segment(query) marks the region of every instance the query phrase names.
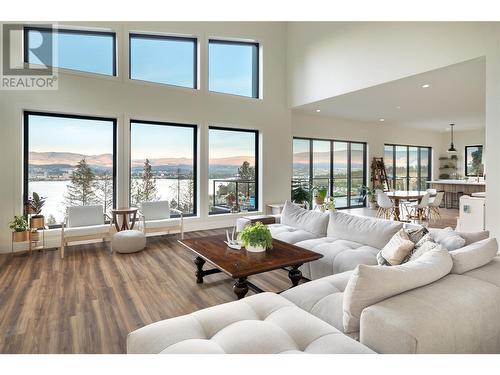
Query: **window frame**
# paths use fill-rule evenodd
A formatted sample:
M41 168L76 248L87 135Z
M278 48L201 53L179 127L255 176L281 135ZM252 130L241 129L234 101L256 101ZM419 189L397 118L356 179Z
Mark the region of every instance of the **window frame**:
M484 153L484 146L482 145L467 145L465 146L464 169L464 173L466 177L483 177L484 175L484 170L482 174L477 175L469 174L467 164L468 166L468 148L474 148L476 147L481 149L481 163L484 167L483 157Z
M254 165L255 173L255 208L251 210L248 210L248 212L256 212L260 210L260 191L259 187L260 177L260 170L259 166L260 160L259 156L260 144L260 131L256 129L247 129L216 126L208 126L208 148L207 146L208 153L208 162L207 177L209 177L210 161L210 130L216 130L227 131L240 132L253 133L255 136L255 143L254 147L255 157L255 167ZM232 213L213 213L208 209L208 216L214 216L226 214L232 215ZM207 178L207 182L211 179ZM208 207L208 202L207 203L207 209Z
M113 49L112 53L113 59L112 66L113 64L113 71L111 75L83 70L52 66L55 68L72 72L76 72L107 77L117 77L117 35L115 31L93 30L86 30L74 28L51 28L27 25L25 25L23 29L23 60L25 64L29 64L29 31L51 32L61 34L71 34L88 35L111 36L113 41Z
M352 151L351 144L359 144L363 145L363 185L366 186L367 182L367 150L368 146L367 142L359 141L353 141L338 139L317 138L301 137L300 136L296 137L294 135L293 139L309 141L309 178L307 182L311 188L311 192L314 185L313 169L314 159L313 157L314 151L313 147L314 141L326 141L330 142L330 177L328 178L329 182L328 192L330 196L333 196L333 191L335 183L334 170L334 160L335 162L334 153L334 142L347 143L347 174L346 178L347 184L346 188L347 192L346 199L347 197L347 206L343 207L336 207L337 210L366 207L366 199L364 199L362 205L351 205L352 172ZM323 180L326 178L318 177L319 180ZM311 197L310 206L312 206L312 195Z
M117 118L85 115L68 114L53 112L33 111L25 110L23 113L23 213L26 214L26 208L25 203L28 199L29 169L29 115L63 118L68 118L88 120L107 121L112 122L113 130L113 154L112 158L113 162L112 174L113 188L113 199L112 208L116 208L117 196L117 186L116 182L117 178ZM51 229L61 228L60 224L47 226Z
M198 125L160 121L154 121L131 119L129 121L129 162L128 169L129 173L128 184L128 201L130 206L131 200L131 192L132 194L131 186L132 176L131 172L132 152L132 123L163 126L168 126L190 128L193 130L193 202L193 213L188 214L184 213L182 217L196 217L198 214ZM171 217L180 217L180 215L172 214Z
M260 77L261 73L260 52L260 43L255 41L246 41L230 40L214 38L209 38L207 46L207 88L208 92L220 94L231 95L238 97L257 99L261 99L260 90ZM254 70L255 76L252 82L252 96L248 96L237 94L210 90L210 45L211 43L223 45L237 45L252 46L256 47L256 54L255 58L256 66L251 68Z
M406 173L405 182L406 190L409 190L409 183L410 179L409 172L409 152L410 148L417 148L417 153L418 157L417 162L417 182L420 191L426 190L427 186L421 186L421 149L427 149L428 161L427 176L430 181L432 178L432 147L430 146L409 145L399 144L386 143L384 146L384 156L385 154L385 147L392 147L392 165L393 177L391 182L387 181L390 183L390 188L396 189L396 147L406 147Z
M128 79L132 81L152 83L153 84L164 85L188 89L193 89L197 90L199 82L198 71L198 37L181 36L171 35L166 35L151 33L129 32L128 35ZM143 39L163 40L182 41L189 41L193 42L193 87L183 86L167 83L152 81L144 80L131 77L132 63L132 38Z

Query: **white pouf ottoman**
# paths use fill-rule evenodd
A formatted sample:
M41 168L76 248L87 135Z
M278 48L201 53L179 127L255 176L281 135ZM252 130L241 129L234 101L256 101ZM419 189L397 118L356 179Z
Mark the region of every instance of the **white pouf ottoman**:
M145 234L141 231L135 230L124 230L114 234L111 242L112 250L121 253L131 253L140 251L144 249L146 245L146 238Z

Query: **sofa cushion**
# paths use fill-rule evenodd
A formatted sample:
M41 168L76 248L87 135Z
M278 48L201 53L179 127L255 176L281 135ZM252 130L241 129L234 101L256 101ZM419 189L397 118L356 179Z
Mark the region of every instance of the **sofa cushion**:
M465 245L468 245L475 242L489 238L490 233L488 232L490 231L467 232L463 232L457 231L456 232L459 236L465 240ZM436 235L439 236L439 233L443 231L447 231L452 228L450 227L444 229L434 228L429 228L429 232L435 237Z
M490 262L483 266L464 273L461 275L484 281L492 284L500 288L500 256L496 255Z
M297 306L310 313L340 330L343 331L343 294L350 277L353 271L347 271L302 284L298 286L287 290L280 295L292 302Z
M181 221L179 220L181 219L157 219L153 220L147 220L145 223L145 227L148 229L153 229L171 227L175 227L180 226Z
M434 353L500 353L500 336L498 320L500 313L499 288L493 284L461 275L449 274L436 282L386 299L363 310L361 317L360 342L379 353L393 354ZM496 268L496 274L500 274L500 261Z
M324 213L317 211L306 210L286 200L281 217L281 223L288 226L304 230L311 233L316 237L325 237L329 218L328 213Z
M415 246L414 242L410 240L408 235L404 229L402 229L397 232L383 248L380 253L381 257L387 261L391 265L397 265L402 263L405 258L409 255Z
M445 228L439 231L433 231L432 235L435 242L441 245L449 251L461 248L461 247L465 246L466 241L456 232L450 227Z
M362 244L354 241L350 241L336 238L326 237L318 239L314 239L298 242L294 245L314 251L323 255L323 258L316 261L306 263L301 268L304 277L313 280L354 269L358 264L376 264L376 255L379 250L373 247Z
M295 244L301 241L312 239L314 239L317 237L315 235L302 229L297 228L282 224L269 224L268 227L270 230L272 237L287 243Z
M403 227L403 223L399 222L359 216L344 213L337 211L332 211L330 214L330 220L328 224L327 236L347 240L353 241L376 248L380 250L387 244L394 234L398 232Z
M395 295L433 282L448 274L452 267L451 257L447 250L438 247L424 254L413 261L392 267L359 265L353 273L345 289L343 305L343 324L345 333L353 333L359 331L360 317L363 309L387 298Z
M453 262L453 266L450 273L459 274L463 274L463 273L480 267L488 263L496 256L498 249L498 244L496 238L489 238L469 245L456 250L450 251L450 254Z
M298 353L372 353L372 351L343 334L332 326L301 309L286 299L274 293L261 293L243 299L198 311L191 314L154 323L130 333L127 339L127 353L142 353L146 354L159 353L232 353L247 354Z
M102 225L98 225L88 226L69 228L64 228L64 237L71 237L86 236L104 234L102 235L110 234L112 227L108 224L104 224Z

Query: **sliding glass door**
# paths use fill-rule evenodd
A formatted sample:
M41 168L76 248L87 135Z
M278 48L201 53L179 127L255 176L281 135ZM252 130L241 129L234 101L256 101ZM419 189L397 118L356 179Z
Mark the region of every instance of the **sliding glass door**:
M396 190L425 190L427 185L426 183L431 177L431 154L432 150L430 147L397 145L386 144L384 147L384 161L389 182L390 187Z
M335 198L335 207L340 208L361 207L365 205L362 186L366 184L366 143L356 142L302 138L293 138L293 180L309 187L312 193L317 188L326 188L329 196ZM314 203L311 199L311 207L314 207Z

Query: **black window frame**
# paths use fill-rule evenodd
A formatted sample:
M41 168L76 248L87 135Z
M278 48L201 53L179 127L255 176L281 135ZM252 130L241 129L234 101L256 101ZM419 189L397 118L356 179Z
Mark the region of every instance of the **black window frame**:
M359 144L363 145L363 185L367 186L367 142L359 141L354 141L338 139L315 138L303 137L293 137L293 140L304 140L309 141L309 178L307 182L312 191L314 184L313 167L314 161L313 157L314 151L313 147L314 141L326 141L330 142L330 169L328 178L323 177L319 177L315 179L323 180L328 179L329 183L328 192L329 196L333 196L335 183L334 170L334 142L347 143L347 174L346 178L347 184L347 192L346 196L347 200L347 206L343 207L335 207L340 210L346 209L366 207L366 199L363 199L363 204L351 205L351 199L352 177L351 171L352 163L352 147L351 149L352 144ZM312 196L309 205L312 207ZM292 182L293 180L293 171L292 173Z
M409 190L409 183L410 179L409 172L410 168L409 167L409 152L410 148L417 148L418 152L417 169L417 182L419 191L423 191L427 189L427 183L424 183L424 186L421 185L421 149L427 149L428 161L427 176L430 181L432 178L432 146L409 145L399 144L386 143L384 146L384 156L386 147L392 147L392 181L388 181L391 189L396 189L396 147L406 147L406 175L405 179L406 183L406 190Z
M131 172L132 150L132 123L145 124L151 125L166 126L189 128L193 129L193 200L193 213L187 214L183 213L183 217L196 217L198 214L198 125L194 124L174 123L175 122L156 121L129 119L129 135L130 133L129 142L129 175L128 188L129 192L128 197L129 206L131 202L132 185L131 183L132 177ZM171 214L171 217L178 217L181 215L175 214Z
M23 213L26 214L26 210L25 203L28 199L29 167L29 115L63 118L67 118L102 121L110 121L113 125L113 157L112 155L113 163L112 173L113 189L113 199L112 208L116 208L117 188L116 182L117 172L117 120L116 118L96 116L68 114L51 112L33 111L24 110L23 115ZM48 225L49 229L57 228L61 228L60 223L55 225Z
M188 37L178 36L164 35L151 33L129 33L128 44L128 78L133 81L153 83L155 84L171 86L189 89L198 89L198 83L199 79L198 74L198 37ZM148 39L182 41L191 41L193 44L193 76L194 78L193 87L183 86L172 84L154 81L150 81L131 77L132 61L132 38L143 39Z
M214 38L210 38L208 41L207 76L207 88L209 92L236 96L256 99L260 99L260 43L258 42L234 41ZM256 47L256 53L254 58L255 64L253 67L254 72L253 73L255 76L252 82L252 96L249 96L236 94L218 91L214 91L209 89L210 85L210 55L209 57L210 45L211 43L222 45L243 45L248 46L248 45Z
M483 169L483 173L479 174L480 175L469 174L467 164L468 166L468 148L476 148L476 147L481 149L481 164L484 166L483 157L484 153L484 149L483 145L467 145L466 147L465 145L464 168L464 173L466 177L483 177L484 175L484 168Z
M214 130L229 131L238 132L253 133L255 136L255 143L254 147L255 157L255 164L254 168L255 172L255 208L247 210L250 212L254 212L259 211L260 207L260 196L259 183L260 179L259 172L260 174L259 164L260 160L259 155L260 144L259 146L260 131L253 129L237 128L214 126L208 126L208 159L210 159L210 149L209 144L210 130ZM209 216L214 216L224 214L229 214L222 212L218 213L214 213L209 210L208 212ZM209 174L210 165L207 172L207 177ZM208 177L207 181L211 179Z
M101 35L111 36L113 40L113 74L111 75L101 73L97 73L84 70L75 69L53 66L56 68L71 71L110 77L117 77L117 39L116 32L112 31L84 30L73 28L50 28L25 25L23 29L23 60L25 64L29 64L29 31L51 32L61 34L97 35L103 36Z

